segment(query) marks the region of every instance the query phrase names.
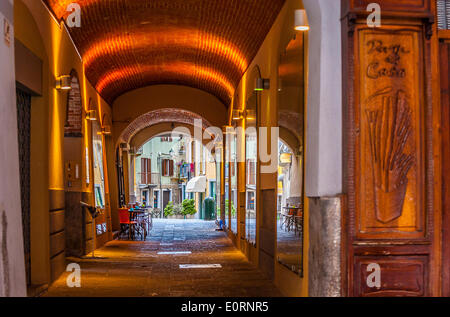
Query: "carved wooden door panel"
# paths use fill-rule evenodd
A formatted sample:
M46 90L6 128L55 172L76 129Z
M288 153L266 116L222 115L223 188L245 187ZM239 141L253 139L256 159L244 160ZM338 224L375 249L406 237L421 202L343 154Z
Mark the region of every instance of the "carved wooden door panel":
M433 126L431 86L431 42L427 26L422 19L414 21L397 21L393 18L384 20L381 28L372 28L367 25L365 17L358 20L357 13L347 15L350 23L345 28L349 37L344 40L348 81L348 107L346 115L347 181L346 188L348 195L346 225L346 236L347 254L343 257L347 270L344 280L347 296L428 296L436 294L436 263L435 206L433 200ZM391 1L382 1L385 6Z
M450 43L440 43L440 64L441 86L441 100L442 114L441 118L442 122L442 136L443 140L442 145L442 153L443 155L442 164L443 188L442 186L443 202L443 247L442 251L443 255L443 277L442 281L443 285L443 296L450 297Z

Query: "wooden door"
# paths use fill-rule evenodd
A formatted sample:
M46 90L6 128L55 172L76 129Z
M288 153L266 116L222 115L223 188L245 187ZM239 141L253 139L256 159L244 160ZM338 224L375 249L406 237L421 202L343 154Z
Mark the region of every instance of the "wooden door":
M411 0L402 2L389 0L381 1L383 20L382 27L372 28L366 23L367 15L361 11L370 1L344 1L344 15L347 19L343 26L344 52L344 94L346 102L344 107L345 145L345 188L347 196L344 214L344 249L342 260L346 271L343 278L345 296L439 296L440 266L440 248L439 239L440 227L439 190L435 189L436 179L440 177L440 165L434 156L439 148L437 137L439 124L437 116L433 115L439 108L437 100L432 62L436 57L432 48L436 37L432 33L432 19L426 18L434 15L430 1ZM414 15L411 8L417 11Z
M165 208L166 207L170 200L170 191L167 190L163 190L163 210L162 208L163 212Z
M442 187L443 201L443 256L443 277L442 281L443 287L443 296L450 297L450 40L448 43L444 42L440 43L440 64L441 86L441 102L442 114L441 118L442 122L442 167L443 183Z

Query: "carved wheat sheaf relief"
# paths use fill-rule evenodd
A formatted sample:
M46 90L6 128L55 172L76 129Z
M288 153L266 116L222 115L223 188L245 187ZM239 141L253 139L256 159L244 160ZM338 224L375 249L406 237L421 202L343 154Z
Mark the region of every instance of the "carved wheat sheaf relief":
M368 106L365 112L368 123L371 162L373 170L375 211L377 220L383 223L388 223L398 218L402 215L403 206L408 182L407 174L413 165L415 160L413 154L406 153L406 147L413 131L411 119L411 110L408 104L408 99L406 94L403 90L394 91L393 87L388 87L379 91L368 99Z

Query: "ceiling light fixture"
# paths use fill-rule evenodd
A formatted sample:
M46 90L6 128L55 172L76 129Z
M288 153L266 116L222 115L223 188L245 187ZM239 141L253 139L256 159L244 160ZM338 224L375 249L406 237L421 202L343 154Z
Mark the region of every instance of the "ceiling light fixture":
M300 31L305 31L309 30L308 20L307 19L306 10L302 9L300 10L295 10L295 30Z

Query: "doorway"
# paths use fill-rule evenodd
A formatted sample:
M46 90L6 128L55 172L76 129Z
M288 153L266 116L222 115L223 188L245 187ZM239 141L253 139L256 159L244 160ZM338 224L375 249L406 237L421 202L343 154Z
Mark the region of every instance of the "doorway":
M30 139L31 135L30 131L31 127L30 123L31 119L31 95L20 89L16 89L17 107L17 122L18 134L19 156L20 180L20 186L21 190L20 194L21 200L21 206L23 230L24 250L25 260L26 278L27 286L31 286L31 255L30 232Z
M450 61L450 42L442 42L440 45L440 61L441 83L442 132L442 178L443 216L443 280L443 296L450 296Z
M168 190L164 190L163 193L163 206L162 210L166 210L165 209L170 200L170 191Z

